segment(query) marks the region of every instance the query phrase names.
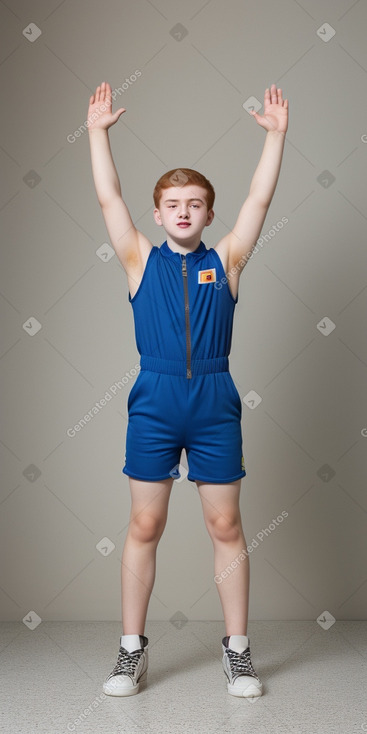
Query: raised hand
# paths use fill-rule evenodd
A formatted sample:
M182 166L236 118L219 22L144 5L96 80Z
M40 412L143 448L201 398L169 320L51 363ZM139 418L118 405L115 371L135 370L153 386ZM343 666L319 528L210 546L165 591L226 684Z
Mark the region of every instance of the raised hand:
M114 113L112 113L112 90L110 84L107 82L102 82L101 86L97 86L95 94L91 95L89 102L88 115L88 130L90 131L96 129L107 129L117 121L122 113L126 111L124 108L120 108Z
M282 100L282 88L277 89L275 84L271 84L271 89L267 88L265 91L264 100L264 115L262 116L254 111L250 111L257 123L268 131L273 131L285 133L288 127L288 99Z

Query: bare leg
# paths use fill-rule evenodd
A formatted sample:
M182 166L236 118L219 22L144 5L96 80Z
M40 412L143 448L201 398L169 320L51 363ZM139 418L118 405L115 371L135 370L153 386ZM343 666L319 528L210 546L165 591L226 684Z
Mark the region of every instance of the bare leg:
M132 501L128 533L126 537L122 556L121 579L122 617L123 634L144 634L148 606L155 579L156 565L156 549L166 523L168 510L168 503L173 482L173 478L155 482L146 482L129 477L130 488Z
M210 484L196 481L202 503L205 523L214 546L214 558L215 574L219 576L239 555L247 547L243 531L239 503L239 498L241 479L228 484ZM217 586L223 610L226 630L226 635L247 635L249 592L249 559L247 554L244 560L238 560L237 564Z

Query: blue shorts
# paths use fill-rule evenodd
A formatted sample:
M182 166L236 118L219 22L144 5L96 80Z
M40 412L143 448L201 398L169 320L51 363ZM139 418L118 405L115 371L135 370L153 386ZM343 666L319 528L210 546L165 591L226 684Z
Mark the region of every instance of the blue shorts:
M157 481L181 476L178 471L182 449L186 450L189 468L188 478L191 482L197 480L211 483L230 483L246 475L242 447L241 417L242 413L241 399L229 371L222 371L193 375L191 379L181 375L163 373L142 368L130 392L128 399L128 419L125 462L122 472L129 476L146 481Z

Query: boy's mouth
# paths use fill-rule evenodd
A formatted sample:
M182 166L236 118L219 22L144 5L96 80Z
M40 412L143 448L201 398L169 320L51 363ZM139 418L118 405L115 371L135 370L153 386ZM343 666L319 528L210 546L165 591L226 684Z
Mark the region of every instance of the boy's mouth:
M191 223L185 222L181 223L179 223L176 225L182 228L185 228L191 226Z

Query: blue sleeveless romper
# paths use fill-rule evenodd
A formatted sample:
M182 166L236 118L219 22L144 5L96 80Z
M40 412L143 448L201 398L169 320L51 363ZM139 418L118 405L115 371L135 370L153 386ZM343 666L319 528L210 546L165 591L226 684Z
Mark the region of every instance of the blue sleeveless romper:
M233 316L238 297L233 298L227 282L219 280L226 277L221 260L214 248L207 249L202 241L195 251L184 254L173 252L165 241L160 247L152 246L140 285L133 298L128 297L133 309L136 343L140 358L140 372L128 396L128 417L125 462L122 472L131 477L147 481L154 481L182 477L179 470L181 451L185 449L189 467L188 480L212 483L226 483L234 481L246 475L242 446L241 418L242 414L241 399L229 371L229 354L231 349Z

